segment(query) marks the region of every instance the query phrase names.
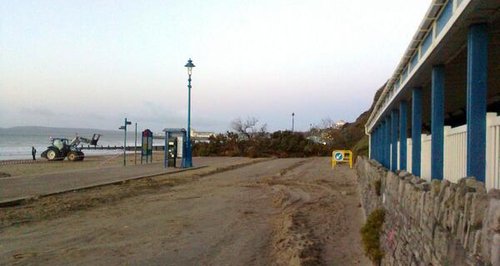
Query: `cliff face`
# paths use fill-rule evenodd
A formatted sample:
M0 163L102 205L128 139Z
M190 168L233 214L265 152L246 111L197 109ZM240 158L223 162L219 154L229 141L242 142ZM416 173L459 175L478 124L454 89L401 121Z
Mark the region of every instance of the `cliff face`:
M339 129L328 129L327 133L334 141L333 145L335 149L351 149L355 155L368 155L368 136L365 135L364 127L377 101L380 96L385 85L385 84L380 88L379 88L375 94L371 107L366 111L359 115L359 116L355 121L351 123L347 123Z

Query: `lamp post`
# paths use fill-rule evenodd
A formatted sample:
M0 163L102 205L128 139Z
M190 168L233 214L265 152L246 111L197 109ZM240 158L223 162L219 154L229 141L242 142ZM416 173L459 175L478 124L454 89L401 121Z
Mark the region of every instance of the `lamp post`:
M188 168L192 167L192 155L191 148L190 131L191 105L191 87L192 89L191 82L192 68L196 66L192 63L191 57L185 66L187 68L188 76L188 121L187 126L186 143L185 154L183 162L182 161L183 168Z
M123 130L124 130L124 145L123 154L124 159L123 163L125 167L126 165L126 150L127 132L127 125L131 125L131 121L128 121L127 118L125 118L124 123L125 124L118 129Z
M293 112L292 115L292 127L291 131L294 132L294 118L295 114Z
M136 166L137 162L137 121L135 124L135 136L134 151L134 163Z

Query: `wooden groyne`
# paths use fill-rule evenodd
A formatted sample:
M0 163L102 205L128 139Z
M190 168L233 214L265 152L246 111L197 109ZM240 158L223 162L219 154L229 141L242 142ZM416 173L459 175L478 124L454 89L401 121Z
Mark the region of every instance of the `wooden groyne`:
M103 146L92 146L88 145L86 146L80 146L80 149L85 150L122 150L124 149L123 146L109 146L111 145ZM133 151L135 150L140 151L142 147L143 146L127 146L126 149L128 151ZM164 150L164 146L153 146L153 151L162 151Z

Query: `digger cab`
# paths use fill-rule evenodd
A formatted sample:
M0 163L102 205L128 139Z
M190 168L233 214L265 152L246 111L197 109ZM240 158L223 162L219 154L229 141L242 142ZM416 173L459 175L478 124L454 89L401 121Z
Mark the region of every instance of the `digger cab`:
M68 139L64 138L52 138L52 145L56 147L57 149L61 150L66 146L68 145L69 141Z

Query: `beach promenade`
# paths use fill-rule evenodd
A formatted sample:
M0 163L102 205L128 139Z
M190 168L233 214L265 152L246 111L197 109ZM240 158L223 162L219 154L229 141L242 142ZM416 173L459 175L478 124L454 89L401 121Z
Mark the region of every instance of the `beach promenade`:
M175 168L164 168L162 163L158 162L149 164L121 166L107 166L101 167L97 166L89 169L71 169L72 166L79 166L72 162L63 162L65 170L61 171L36 174L21 175L9 177L0 178L0 205L16 204L21 201L37 197L61 193L64 192L89 188L128 181L129 180L175 173L183 171L198 169L209 165L217 167L224 167L252 161L251 159L238 157L234 158L206 157L202 158L194 158L194 167L189 169ZM61 164L61 162L44 162L41 164Z
M0 265L22 264L53 265L284 265L370 265L369 260L363 254L359 231L363 221L363 215L360 203L355 171L344 165L331 169L329 157L260 159L236 158L202 158L194 160L195 165L209 165L195 170L133 180L129 182L44 197L12 207L3 207L0 213ZM126 173L123 168L115 167L116 171ZM135 167L126 167L132 172Z

